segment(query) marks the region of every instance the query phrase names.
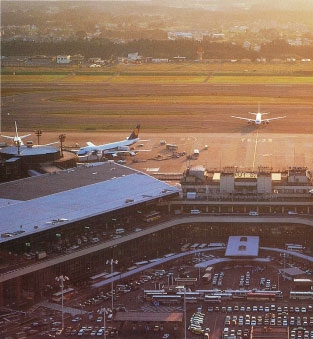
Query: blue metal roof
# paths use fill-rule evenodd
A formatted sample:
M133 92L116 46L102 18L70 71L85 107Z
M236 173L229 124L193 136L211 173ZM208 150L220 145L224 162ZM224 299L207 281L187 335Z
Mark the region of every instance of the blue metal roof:
M0 243L14 239L23 236L42 231L78 220L147 201L157 198L177 193L177 189L141 172L135 171L133 173L104 181L54 194L49 195L11 205L7 205L0 207Z

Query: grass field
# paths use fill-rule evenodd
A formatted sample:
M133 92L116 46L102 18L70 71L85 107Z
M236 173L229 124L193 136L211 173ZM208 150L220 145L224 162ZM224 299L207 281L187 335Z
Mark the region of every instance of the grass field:
M203 96L195 95L182 95L174 96L168 95L156 96L152 94L142 96L138 95L134 96L95 97L89 96L75 96L57 97L52 100L57 101L79 102L103 104L121 104L132 105L136 104L160 106L161 105L187 105L220 104L255 104L257 101L261 104L282 105L280 104L297 105L301 104L306 105L313 105L313 98L303 97L296 97L292 98L288 97L264 97L260 96L228 95L207 95Z
M92 68L85 66L69 66L33 67L6 67L1 70L2 74L23 73L32 74L52 74L67 75L73 73L87 73L91 74L112 73L165 73L169 75L172 73L179 73L187 75L190 73L197 73L200 75L204 75L208 73L214 73L225 72L234 73L247 72L260 74L261 73L276 75L290 75L294 73L308 72L312 75L312 63L303 63L299 62L295 63L257 63L253 62L241 63L223 62L205 63L185 62L183 63L143 64L118 64L111 66L105 66L98 68Z
M242 75L238 74L232 75L218 75L196 76L174 75L157 75L153 76L144 74L140 75L117 75L112 76L108 75L70 75L66 76L60 75L2 75L2 84L19 83L79 83L100 83L104 82L109 83L144 83L167 84L213 83L220 84L226 83L233 84L255 84L259 83L278 84L313 84L313 76L298 76L258 75L250 74Z

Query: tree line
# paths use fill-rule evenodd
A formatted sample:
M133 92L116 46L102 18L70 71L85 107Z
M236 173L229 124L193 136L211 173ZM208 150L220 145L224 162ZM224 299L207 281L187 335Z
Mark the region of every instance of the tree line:
M53 42L36 42L20 40L1 42L2 56L25 56L44 55L49 56L82 54L85 58L98 57L105 59L115 58L119 56L126 57L128 53L138 52L142 57L163 58L172 58L176 56L183 56L190 60L198 59L197 52L200 46L203 51L203 59L239 59L248 58L252 60L261 57L265 57L270 59L275 58L293 57L298 58L313 58L313 45L305 46L292 46L283 40L275 40L269 43L262 45L259 52L250 49L246 49L238 44L233 44L229 42L218 42L206 41L200 42L192 40L149 40L145 39L135 40L124 43L115 43L108 39L95 39L88 41L82 39L80 40Z

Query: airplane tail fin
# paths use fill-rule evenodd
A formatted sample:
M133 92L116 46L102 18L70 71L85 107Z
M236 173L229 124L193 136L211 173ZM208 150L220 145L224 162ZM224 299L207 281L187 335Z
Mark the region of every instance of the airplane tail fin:
M138 138L139 135L140 125L139 123L128 138L128 140L130 140Z
M18 137L18 135L17 124L15 120L15 127L16 137Z

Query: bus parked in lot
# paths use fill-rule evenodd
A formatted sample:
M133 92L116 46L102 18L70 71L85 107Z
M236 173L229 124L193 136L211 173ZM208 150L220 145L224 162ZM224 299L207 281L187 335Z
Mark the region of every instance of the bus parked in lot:
M296 291L291 291L289 297L290 299L299 300L313 300L313 292Z
M69 300L75 294L75 290L72 288L68 288L63 290L63 296L64 300ZM55 302L61 302L62 298L62 291L60 291L53 294L51 300Z
M152 296L152 302L156 302L160 304L177 304L181 302L182 297L179 295L171 295L157 294Z
M151 222L155 221L161 218L161 213L157 211L152 211L148 213L143 216L143 221L148 222L148 223Z
M186 244L181 247L181 251L183 252L187 251L190 245L190 243L188 243Z
M252 292L247 294L247 298L245 298L249 301L275 301L276 299L276 294L274 293L269 292L267 293L256 293Z
M209 295L205 295L205 297L204 301L207 303L216 304L220 304L221 302L221 296L215 296Z
M89 278L89 283L92 284L96 283L105 279L106 275L108 275L108 272L104 272L100 273Z

